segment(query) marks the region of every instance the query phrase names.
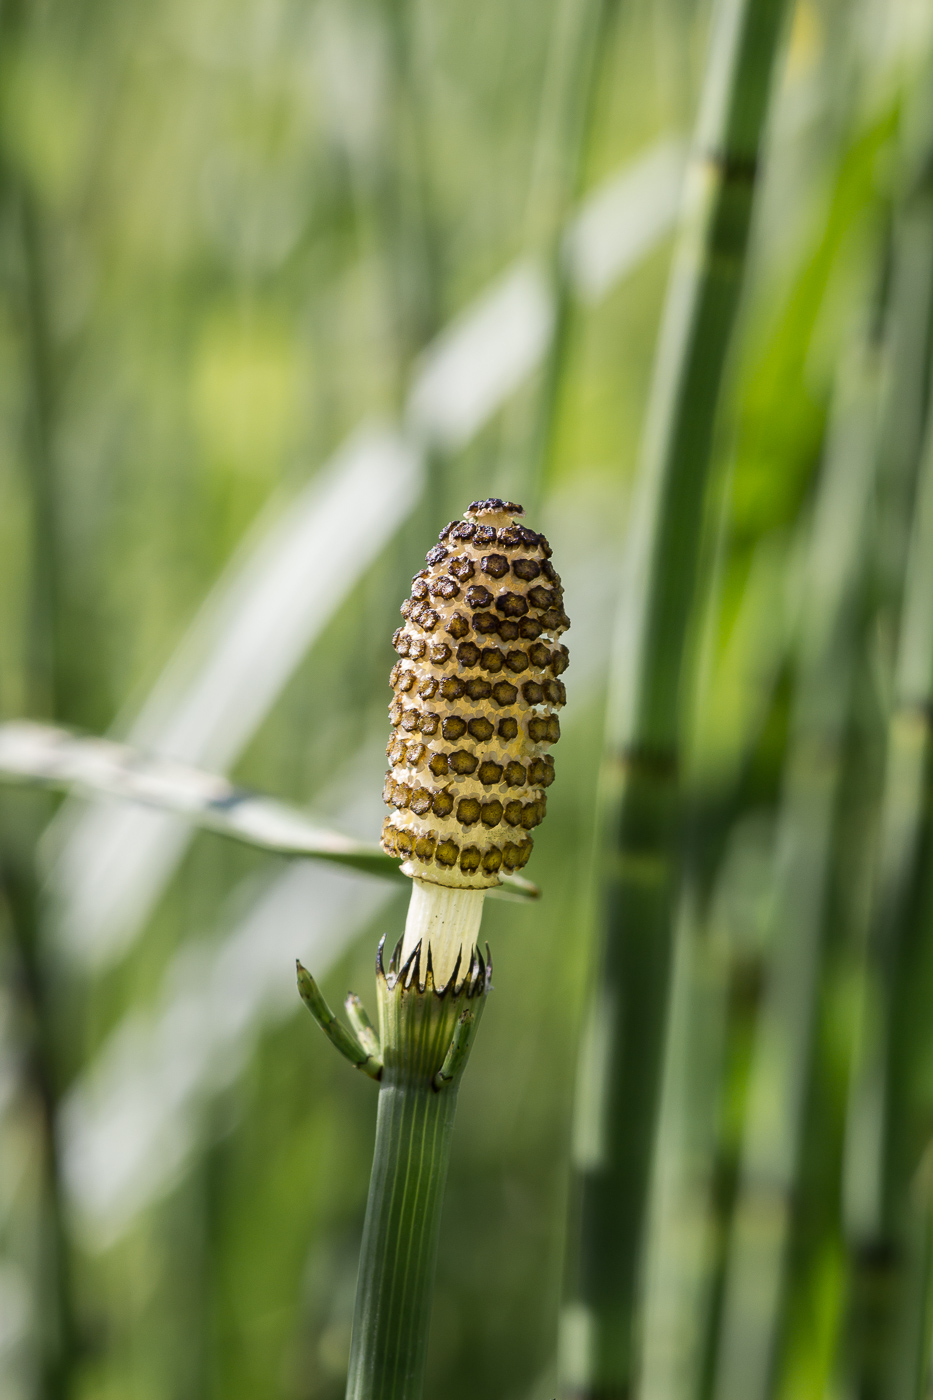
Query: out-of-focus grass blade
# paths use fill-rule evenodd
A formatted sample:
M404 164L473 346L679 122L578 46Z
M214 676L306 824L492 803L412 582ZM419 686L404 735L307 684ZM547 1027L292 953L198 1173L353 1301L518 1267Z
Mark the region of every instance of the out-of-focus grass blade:
M187 945L173 957L153 1009L132 1011L124 1017L66 1098L60 1119L66 1187L86 1245L103 1249L117 1240L144 1208L174 1184L203 1136L203 1109L217 1091L235 1082L250 1058L261 1028L291 1016L299 1005L292 970L296 955L313 967L316 976L325 976L357 936L388 904L394 892L389 884L353 879L348 872L302 862L271 880L253 881L247 911L242 913L245 892L241 885L230 900L239 910L223 937Z
M410 510L420 491L420 459L416 450L389 430L367 429L355 435L316 478L284 511L279 504L262 520L209 597L126 734L130 743L184 762L226 769L242 752L306 650ZM91 964L103 964L123 952L143 926L190 839L190 832L167 816L109 805L65 811L54 834L64 837L52 873L60 939L76 957Z
M424 354L407 405L409 421L414 431L452 450L461 449L543 359L553 330L552 295L544 268L528 258L517 263L455 320ZM574 291L584 300L594 303L656 247L672 228L678 211L685 164L685 148L682 142L667 138L591 193L567 232L564 247Z
M0 777L64 788L76 787L92 794L124 799L180 816L192 824L280 854L312 857L351 867L406 885L397 862L378 847L321 827L300 810L278 800L235 785L223 777L164 758L148 755L133 747L102 738L75 735L69 731L28 721L0 724ZM519 876L504 876L504 889L510 897L522 899L538 897L537 887Z
M414 431L451 451L462 448L538 364L551 336L553 314L547 284L540 267L528 260L513 267L459 317L425 353L408 401L409 420Z
M224 769L236 761L316 635L413 506L420 489L420 442L429 439L451 446L463 445L503 404L546 352L552 315L545 279L533 264L521 261L426 350L410 390L406 436L371 429L355 435L291 506L270 510L217 584L133 723L121 726L130 742L186 762ZM59 940L76 959L101 967L121 954L138 936L187 846L190 831L162 813L96 804L77 812L66 807L52 834L52 880ZM682 162L676 143L666 139L589 196L568 232L567 252L579 294L592 301L633 268L672 228L680 197Z
M567 233L564 248L574 289L583 300L594 304L609 291L619 277L649 254L671 229L678 214L686 160L686 144L680 140L663 140L604 183L588 198Z

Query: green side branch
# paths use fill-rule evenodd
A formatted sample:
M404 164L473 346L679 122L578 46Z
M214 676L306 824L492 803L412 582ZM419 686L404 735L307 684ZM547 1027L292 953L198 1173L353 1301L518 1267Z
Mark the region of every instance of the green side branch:
M579 1242L568 1303L567 1336L576 1342L562 1357L564 1392L581 1400L624 1400L632 1391L636 1365L634 1323L646 1212L649 1164L655 1130L670 963L675 844L679 810L678 770L682 680L695 594L713 437L728 352L743 284L761 146L786 0L720 0L716 11L709 66L689 184L691 207L676 258L659 349L640 485L639 535L644 544L639 593L627 601L636 652L621 659L633 679L621 723L617 717L607 770L614 839L605 881L604 928L592 1033L583 1039L596 1056L580 1076L587 1087L578 1106L576 1178Z
M333 1045L351 1064L376 1080L381 1078L383 1070L382 1059L375 1033L367 1020L363 1028L367 1045L361 1044L361 1038L347 1030L330 1009L314 980L300 962L296 962L299 994L312 1015ZM360 1005L355 1014L362 1012L361 1023L365 1013Z

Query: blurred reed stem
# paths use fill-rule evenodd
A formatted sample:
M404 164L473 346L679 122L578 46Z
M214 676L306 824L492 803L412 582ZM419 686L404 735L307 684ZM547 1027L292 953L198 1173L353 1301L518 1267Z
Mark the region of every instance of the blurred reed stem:
M34 1333L38 1345L36 1395L43 1400L67 1400L74 1394L77 1334L72 1291L72 1273L62 1184L57 1119L60 1091L54 1014L50 1003L51 993L40 949L40 923L38 883L32 861L31 822L19 812L6 810L0 861L0 891L14 948L18 998L26 1028L22 1073L25 1088L35 1107L39 1134L40 1208L35 1256Z
M668 990L679 805L678 781L682 680L695 595L714 429L731 338L743 284L761 144L785 7L784 0L721 0L715 14L706 79L687 191L687 216L672 275L656 368L632 538L637 554L637 594L625 602L624 653L616 659L627 688L610 743L605 794L612 810L613 852L606 874L604 936L580 1082L584 1087L577 1107L576 1166L580 1215L578 1259L563 1323L562 1362L565 1393L579 1400L628 1400L639 1365L635 1319Z
M814 1102L815 1068L822 1048L821 1017L832 1005L826 993L828 947L837 936L834 890L852 876L846 807L850 738L859 679L872 552L870 529L876 480L881 357L876 317L837 377L836 402L813 510L808 557L800 580L797 655L789 740L775 848L772 954L754 1048L737 1198L730 1227L721 1322L711 1316L707 1326L719 1329L705 1341L713 1392L721 1400L762 1400L776 1393L792 1299L787 1267L797 1224L803 1153L814 1149L803 1128ZM822 1150L828 1124L816 1123L817 1149Z
M904 341L926 371L916 414L896 421L904 457L916 446L918 430L927 425L917 502L906 501L905 524L912 520L906 588L900 626L894 696L889 726L876 895L868 940L860 1047L850 1106L846 1176L846 1201L851 1253L848 1346L848 1394L861 1400L889 1397L914 1400L927 1392L915 1359L930 1349L927 1297L931 1286L929 1248L920 1248L928 1206L918 1209L912 1183L920 1168L933 1108L924 1070L933 1046L927 1027L933 984L933 891L928 873L933 837L933 746L929 729L933 710L933 430L929 417L930 334L933 321L933 187L926 170L921 187L916 189L902 234L911 258L910 291L921 298L921 316L911 316L915 334Z
M572 327L573 303L571 272L565 250L565 234L571 212L582 192L599 94L618 13L618 0L589 0L581 6L559 3L551 38L529 202L532 243L542 249L552 301L553 326L529 425L522 414L520 429L524 446L510 450L525 459L521 482L514 492L531 515L537 509L544 489L554 444L554 432Z
M32 715L53 719L62 717L66 701L64 596L61 578L60 494L55 455L56 365L49 305L44 222L39 202L26 174L5 156L0 159L0 202L16 243L16 269L11 294L24 369L21 447L29 512L29 578L23 664L26 696ZM43 1400L67 1400L74 1394L78 1342L73 1295L71 1262L58 1139L60 1080L59 1028L53 1005L54 989L43 954L40 884L35 855L41 826L7 810L0 856L0 880L17 961L19 997L25 1014L24 1079L35 1106L41 1178L40 1203L33 1300L37 1349L37 1391ZM23 46L28 11L16 2L0 13L0 44L7 56ZM7 59L6 81L14 65Z
M429 138L431 123L420 84L415 39L416 10L411 0L383 0L384 25L388 55L388 115L379 192L383 237L388 255L399 360L399 390L401 402L412 360L439 331L442 323L442 257L437 215L431 196Z

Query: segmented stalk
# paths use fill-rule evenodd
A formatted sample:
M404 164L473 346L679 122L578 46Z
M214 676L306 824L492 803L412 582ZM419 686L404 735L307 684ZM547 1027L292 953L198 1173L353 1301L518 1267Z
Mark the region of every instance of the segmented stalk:
M470 1038L485 1000L491 970L480 955L474 953L469 975L438 990L419 946L406 962L401 962L401 947L387 973L382 968L381 948L377 967L383 1049L385 1064L379 1095L375 1152L363 1239L346 1400L418 1400L422 1390L442 1203L459 1080L469 1045L457 1065L449 1068L450 1052L467 1015Z
M624 702L606 766L615 833L606 879L604 939L582 1069L576 1150L579 1250L562 1338L562 1381L567 1395L622 1400L631 1393L636 1361L633 1328L647 1197L648 1170L657 1112L661 1048L669 975L677 811L681 684L695 585L713 432L729 344L742 286L760 150L785 0L722 0L717 9L707 78L688 188L688 217L672 277L656 371L633 539L638 553L637 590L626 601Z

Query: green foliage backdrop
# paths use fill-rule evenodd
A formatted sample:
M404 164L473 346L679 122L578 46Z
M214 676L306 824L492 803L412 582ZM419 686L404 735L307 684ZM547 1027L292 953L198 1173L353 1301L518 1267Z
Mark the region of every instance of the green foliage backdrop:
M579 204L637 161L690 137L710 38L709 7L686 0L171 0L166 4L11 0L0 17L0 720L31 717L123 737L278 795L361 838L376 839L396 607L440 526L490 492L524 500L552 543L574 629L557 778L528 875L545 890L538 904L489 903L483 930L495 953L495 987L460 1095L426 1386L444 1400L549 1400L556 1392L577 1056L596 925L600 772L631 494L674 228L661 175L626 204L617 241L658 203L654 230L596 296L569 272L561 238ZM927 393L932 267L928 16L908 0L798 0L782 54L743 303L718 430L683 714L688 759L682 885L643 1311L645 1400L844 1395L852 1303L852 1099L872 1047L861 1017L904 571ZM119 803L0 788L0 1400L337 1400L342 1394L374 1125L374 1091L315 1034L292 988L297 953L334 1003L352 986L370 1005L375 942L402 932L403 899L373 878L284 861ZM522 258L545 302L539 334L533 292L454 379L459 395L502 352L501 387L468 431L428 432L416 409L434 346ZM301 602L307 645L274 641L299 588L285 579L271 613L224 612L224 592L317 488L340 503L308 550L332 555L342 587ZM833 849L820 913L787 900L779 878L792 774L831 760ZM865 481L864 539L840 634L823 588L839 557L825 502L833 457L862 449L887 465ZM173 726L213 655L248 657L198 710L202 739ZM779 1182L756 1179L775 1111L790 1108L800 1148ZM780 955L808 918L823 930L810 985ZM799 1096L781 1089L802 1003L812 1016ZM845 670L847 690L830 758L812 734ZM359 447L364 429L416 456L414 469ZM504 346L513 332L538 346L513 374ZM744 1286L776 1271L787 1287L777 1303ZM281 673L260 702L257 674L273 655ZM923 1050L915 1098L928 1096L931 1058ZM846 666L827 664L823 633L837 639ZM917 986L931 985L922 947Z

